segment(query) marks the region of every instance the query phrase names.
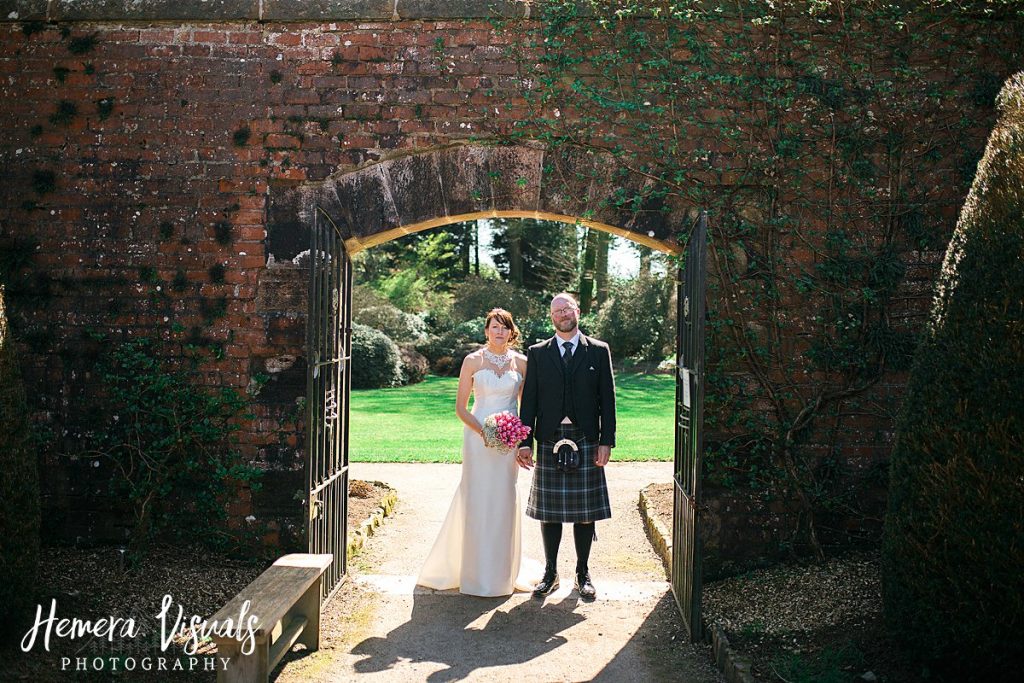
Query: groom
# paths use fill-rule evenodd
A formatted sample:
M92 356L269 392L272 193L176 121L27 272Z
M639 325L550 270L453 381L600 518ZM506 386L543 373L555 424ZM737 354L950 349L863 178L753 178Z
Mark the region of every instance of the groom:
M555 337L529 347L520 412L521 422L532 428L530 436L521 442L517 457L520 466L528 470L534 466L532 442L535 435L538 442L537 461L526 513L541 523L546 564L544 576L534 590L534 596L544 597L558 587L557 558L564 523L572 523L576 555L575 586L583 600L594 600L596 592L590 577L588 564L591 545L596 536L594 522L611 516L604 470L615 444L615 395L610 351L605 343L580 333L578 328L579 308L572 295L560 293L551 301L550 313L556 332ZM560 450L576 447L580 462L577 469L559 467L555 448L561 442Z

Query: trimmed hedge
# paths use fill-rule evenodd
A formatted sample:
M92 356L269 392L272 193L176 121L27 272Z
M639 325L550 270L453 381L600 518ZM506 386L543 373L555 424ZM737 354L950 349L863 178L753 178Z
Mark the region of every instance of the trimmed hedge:
M0 578L0 613L6 616L0 620L0 643L11 640L27 629L31 622L30 613L35 601L35 577L39 554L40 504L37 460L32 438L25 393L22 385L15 346L6 317L4 290L0 286Z
M914 361L891 463L889 501L883 544L883 593L885 614L894 638L935 677L953 680L1006 680L1017 677L1024 658L1024 486L1024 172L1024 72L1009 79L997 99L1002 114L992 134L947 253L937 285L933 313Z
M401 354L395 342L382 332L373 328L356 323L353 327L351 344L352 348L352 389L371 389L401 386L405 382L401 366Z

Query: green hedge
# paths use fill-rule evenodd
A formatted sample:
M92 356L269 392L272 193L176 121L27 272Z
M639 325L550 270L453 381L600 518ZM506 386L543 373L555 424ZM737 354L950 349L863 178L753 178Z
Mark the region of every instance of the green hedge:
M17 357L6 316L3 289L0 285L0 580L0 612L6 616L0 620L0 642L7 641L26 630L35 600L34 580L39 554L40 504L37 460L32 438L25 395L20 376Z
M912 369L891 464L890 498L883 543L883 588L885 615L895 638L935 677L953 680L1005 680L1017 677L1024 658L1024 454L1024 165L1024 75L1012 77L998 97L1002 116L992 135L948 250L937 286L934 309Z
M374 389L401 386L404 382L401 366L401 354L395 342L382 332L373 328L356 323L353 327L352 336L352 389Z

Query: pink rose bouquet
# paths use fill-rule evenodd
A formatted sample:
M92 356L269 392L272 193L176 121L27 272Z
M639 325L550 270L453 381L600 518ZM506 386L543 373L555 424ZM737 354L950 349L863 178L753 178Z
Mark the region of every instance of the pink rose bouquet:
M485 445L490 448L496 448L503 451L516 451L519 443L529 435L531 428L524 425L516 415L508 411L503 411L488 416L485 420L483 426L483 435Z

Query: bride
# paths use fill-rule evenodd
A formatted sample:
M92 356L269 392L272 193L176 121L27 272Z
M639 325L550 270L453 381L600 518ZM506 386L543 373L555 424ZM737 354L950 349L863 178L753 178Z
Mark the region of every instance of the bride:
M516 484L518 468L514 454L485 446L482 435L484 421L488 415L503 411L518 414L517 405L521 393L526 365L526 357L512 349L518 344L520 334L509 312L495 307L487 315L485 321L486 346L466 356L462 365L457 392L456 413L464 424L462 454L462 477L440 532L417 579L419 585L440 590L457 588L464 594L486 597L511 595L515 589L530 590L533 585L525 578L519 579L521 556L520 504ZM472 413L467 409L471 392L474 398Z

